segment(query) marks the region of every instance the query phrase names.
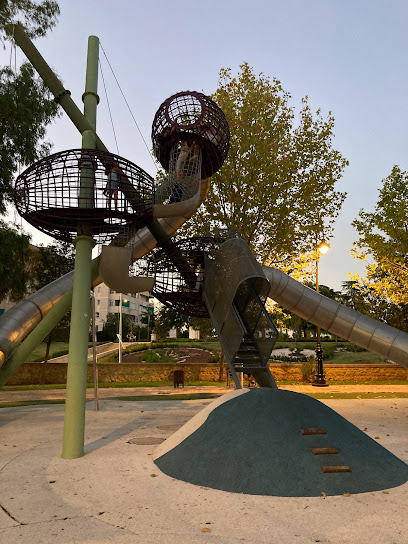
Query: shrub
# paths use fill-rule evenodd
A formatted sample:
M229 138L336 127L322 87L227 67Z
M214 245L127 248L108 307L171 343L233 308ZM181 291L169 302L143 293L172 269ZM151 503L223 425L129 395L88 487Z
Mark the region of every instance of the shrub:
M308 382L310 383L315 370L315 358L312 356L307 359L307 361L303 362L301 366L302 379L304 382Z

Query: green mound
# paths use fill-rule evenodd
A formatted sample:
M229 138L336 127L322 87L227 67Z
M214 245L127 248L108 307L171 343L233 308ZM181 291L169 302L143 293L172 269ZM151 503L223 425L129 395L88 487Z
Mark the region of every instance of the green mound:
M368 492L399 486L408 481L408 466L394 455L327 406L310 397L289 391L256 389L231 399L213 410L203 424L172 449L155 460L158 467L167 475L197 485L238 493L291 497L331 495ZM301 429L323 428L327 434L301 435ZM323 472L322 467L349 467L352 472ZM335 448L336 454L312 454L316 448Z

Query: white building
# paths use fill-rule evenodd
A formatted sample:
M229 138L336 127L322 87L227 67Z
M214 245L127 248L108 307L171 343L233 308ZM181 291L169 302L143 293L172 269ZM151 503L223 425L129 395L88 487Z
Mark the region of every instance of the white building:
M94 289L96 318L95 323L97 332L102 330L103 326L107 319L108 314L113 313L119 313L120 309L120 293L110 290L106 284L102 283ZM149 292L135 293L134 295L122 293L122 315L132 315L135 325L147 326L141 323L141 318L148 308L153 306Z

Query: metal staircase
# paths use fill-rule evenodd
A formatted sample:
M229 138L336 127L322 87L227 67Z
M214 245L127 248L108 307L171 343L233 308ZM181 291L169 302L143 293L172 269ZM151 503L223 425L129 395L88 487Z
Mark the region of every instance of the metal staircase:
M238 373L250 373L261 387L278 388L268 366L268 360L278 336L278 332L265 307L269 284L260 267L253 256L247 244L241 239L230 239L222 244L214 259L206 259L203 298L215 328L233 379L237 388L242 388Z
M265 307L265 301L259 296L254 287L252 282L249 278L240 285L232 303L233 308L243 332L243 337L233 360L229 363L230 371L235 382L240 381L233 376L239 373L251 374L258 384L262 387L277 387L268 365L270 355L278 336L278 332Z

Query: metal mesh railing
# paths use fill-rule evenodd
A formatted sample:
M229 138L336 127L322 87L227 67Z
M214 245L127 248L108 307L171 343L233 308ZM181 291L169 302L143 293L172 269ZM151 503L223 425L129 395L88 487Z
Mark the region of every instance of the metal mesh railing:
M36 228L57 239L69 241L84 229L101 243L109 241L124 229L140 228L152 219L152 209L154 198L154 180L140 168L126 159L107 152L91 149L73 149L51 155L37 162L28 168L17 178L15 188L15 204L20 215Z
M201 93L188 91L175 94L163 102L156 113L152 127L152 142L155 155L165 170L170 171L174 146L178 146L185 140L189 146L198 145L202 152L202 161L201 174L202 178L209 177L221 167L228 153L230 140L230 136L228 124L224 114L217 104L209 97Z
M195 142L190 143L186 140L182 140L172 146L170 152L169 171L165 179L161 182L156 191L155 202L161 204L171 204L183 201L193 197L198 191L201 178L202 154L200 146Z

